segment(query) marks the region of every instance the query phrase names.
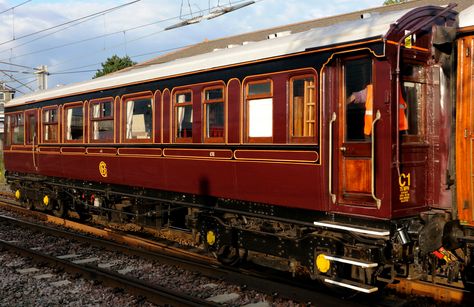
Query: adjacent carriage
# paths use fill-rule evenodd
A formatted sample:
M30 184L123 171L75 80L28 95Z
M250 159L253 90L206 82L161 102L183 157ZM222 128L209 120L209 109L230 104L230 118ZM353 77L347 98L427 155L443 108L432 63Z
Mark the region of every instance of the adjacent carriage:
M288 271L306 273L327 283L368 293L376 291L381 283L392 282L396 276L442 274L449 282L463 277L466 285L472 282L473 227L471 129L473 26L473 7L461 13L461 22L452 7L425 6L409 10L364 14L358 19L294 34L280 33L273 38L164 63L136 68L97 79L22 96L6 105L5 163L8 182L25 205L63 215L68 209L84 215L100 212L142 225L176 223L198 234L198 238L226 264L235 264L249 252L266 255L268 262L285 263Z

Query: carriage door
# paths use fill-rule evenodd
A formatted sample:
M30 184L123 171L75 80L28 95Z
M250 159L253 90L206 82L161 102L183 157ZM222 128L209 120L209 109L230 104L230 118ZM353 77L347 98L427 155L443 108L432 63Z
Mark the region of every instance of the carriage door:
M37 110L31 110L26 112L25 111L26 125L26 145L31 146L31 160L27 163L32 165L33 169L37 170L38 168L37 150L38 146L38 119Z
M372 74L372 60L367 57L344 60L340 64L339 74L342 86L338 90L336 114L334 144L334 163L338 165L335 174L336 201L338 205L353 204L373 206L375 202L372 197L372 146L372 130L373 122L377 117L372 113L374 100L374 94Z

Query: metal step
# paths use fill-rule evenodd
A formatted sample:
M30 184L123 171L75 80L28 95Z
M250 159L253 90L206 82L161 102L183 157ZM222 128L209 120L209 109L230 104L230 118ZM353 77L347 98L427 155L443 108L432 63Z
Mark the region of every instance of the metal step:
M325 277L324 282L342 287L348 288L357 291L365 293L372 293L378 291L378 287L376 287L348 280L340 278L326 278Z
M357 227L353 225L344 224L332 221L315 221L312 223L316 226L324 227L333 229L344 230L361 234L369 235L373 236L382 237L389 236L391 231L384 229L366 227L362 228L363 227Z
M324 257L328 260L349 264L357 266L364 268L370 268L377 267L378 263L371 262L359 259L339 256L327 255L324 254Z

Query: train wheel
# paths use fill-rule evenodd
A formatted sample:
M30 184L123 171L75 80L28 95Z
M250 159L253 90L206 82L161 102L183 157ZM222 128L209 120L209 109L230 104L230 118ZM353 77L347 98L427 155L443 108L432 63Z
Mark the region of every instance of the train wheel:
M243 258L240 253L240 249L238 247L227 245L222 246L217 253L217 257L218 261L225 265L231 266L235 266L239 264Z
M35 208L34 205L33 201L29 199L27 199L24 201L24 205L27 210L33 210Z
M57 217L58 217L62 218L66 216L67 210L65 206L63 201L59 200L56 200L53 208L52 213Z

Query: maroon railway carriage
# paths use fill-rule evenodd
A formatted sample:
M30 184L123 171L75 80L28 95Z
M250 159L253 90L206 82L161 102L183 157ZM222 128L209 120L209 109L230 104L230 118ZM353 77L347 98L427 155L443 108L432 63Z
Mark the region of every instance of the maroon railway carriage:
M411 10L362 15L360 19L290 35L276 34L276 38L161 64L133 69L93 80L23 96L6 104L5 173L18 198L28 206L62 215L68 210L75 210L82 216L94 212L109 212L108 216L149 226L150 222L178 224L196 232L207 247L216 252L223 263L236 264L247 251L267 255L268 260L285 261L293 273L302 268L313 277L329 283L363 292L375 292L380 282L391 282L397 274L408 275L412 267L422 270L434 261L432 252L458 247L452 242L443 241L443 227L449 225L452 234L460 229L456 222L449 222L453 201L451 186L454 166L449 159L453 156L452 111L450 80L454 77L450 61L454 37L448 35L456 23L456 14L451 8L428 6ZM471 258L458 259L453 253L443 250L445 259L438 262L453 281Z

